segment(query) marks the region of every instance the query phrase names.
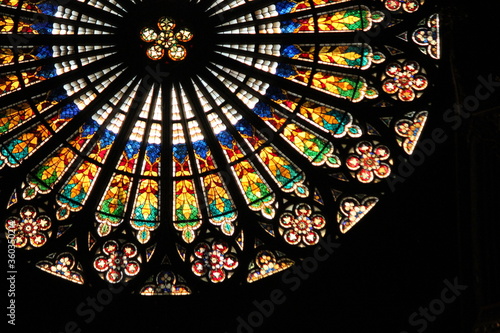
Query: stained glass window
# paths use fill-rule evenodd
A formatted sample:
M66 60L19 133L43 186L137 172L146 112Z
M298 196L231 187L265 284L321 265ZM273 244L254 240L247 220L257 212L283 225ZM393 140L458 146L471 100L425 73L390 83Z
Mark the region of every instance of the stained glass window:
M0 165L1 180L0 211L6 234L17 248L30 252L37 268L80 285L96 276L108 284L135 281L133 292L145 295L184 295L233 280L250 284L289 268L312 252L326 236L336 240L351 230L380 201L391 186L393 170L411 156L431 114L432 91L440 57L439 16L430 1L388 1L310 0L255 1L241 0L176 1L176 6L153 0L72 0L59 3L50 1L2 0L0 7Z

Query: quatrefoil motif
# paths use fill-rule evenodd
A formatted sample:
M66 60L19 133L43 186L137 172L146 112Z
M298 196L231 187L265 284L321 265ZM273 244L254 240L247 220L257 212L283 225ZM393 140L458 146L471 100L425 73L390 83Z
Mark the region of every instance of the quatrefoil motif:
M159 60L163 58L166 50L169 58L175 61L180 61L186 58L187 54L186 48L179 42L188 42L193 38L193 34L188 28L182 28L176 32L174 30L176 23L171 17L161 17L157 23L160 32L155 31L155 29L148 27L143 28L140 33L141 39L146 42L154 44L148 47L146 53L149 58L153 60Z

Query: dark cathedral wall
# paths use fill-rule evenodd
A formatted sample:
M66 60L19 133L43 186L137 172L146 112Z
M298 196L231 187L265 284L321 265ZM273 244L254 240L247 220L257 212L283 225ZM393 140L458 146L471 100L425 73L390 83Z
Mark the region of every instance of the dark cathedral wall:
M438 115L430 124L444 130L446 137L404 183L398 184L363 221L346 236L341 245L317 266L304 266L286 278L276 276L244 288L237 288L221 295L218 289L203 295L175 298L145 298L112 291L91 290L51 277L29 264L20 262L16 282L18 323L15 332L133 332L292 332L472 332L474 325L480 325L480 309L500 302L498 256L498 176L498 108L500 87L493 85L491 95L482 101L471 117L461 116L454 121L447 121ZM448 25L443 26L445 44L442 81L445 86L442 99L437 100L444 114L455 103L462 104L467 96L475 96L482 79L496 78L499 73L495 45L499 41L495 31L498 12L487 5L446 1L443 14Z

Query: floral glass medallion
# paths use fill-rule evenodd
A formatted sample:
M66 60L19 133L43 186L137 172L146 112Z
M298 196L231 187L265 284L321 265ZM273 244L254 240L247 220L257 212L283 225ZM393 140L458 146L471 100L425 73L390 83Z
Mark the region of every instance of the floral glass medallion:
M158 60L162 59L166 51L169 58L175 61L183 60L187 54L186 48L180 43L189 41L193 38L193 34L186 28L182 28L177 32L174 31L176 25L174 19L167 17L161 17L158 22L159 33L157 33L154 28L146 27L141 30L141 39L146 42L151 43L146 52L148 57L153 60Z

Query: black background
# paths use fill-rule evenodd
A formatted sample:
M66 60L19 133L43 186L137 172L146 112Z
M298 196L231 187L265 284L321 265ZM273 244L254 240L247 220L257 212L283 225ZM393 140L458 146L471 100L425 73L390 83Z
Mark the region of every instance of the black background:
M280 274L250 285L221 293L217 288L212 292L185 297L142 297L118 293L87 323L91 310L80 316L76 309L90 310L89 303L99 292L56 278L22 262L17 261L16 292L16 327L8 326L9 332L82 332L199 332L396 332L416 332L423 325L411 326L408 318L421 307L428 307L433 300L439 299L446 286L444 279L468 287L432 321L428 321L424 332L471 332L480 305L475 298L477 288L488 291L489 285L479 286L473 282L472 266L475 259L468 234L472 212L470 198L470 179L466 139L474 122L470 118L454 131L443 119L438 110L423 135L429 137L433 128L444 128L447 140L436 148L404 183L397 184L395 193L388 193L362 221L346 235L338 249L298 284L298 290L290 290L296 285L282 280ZM483 4L458 4L444 3L446 10L443 14L443 53L441 63L445 90L453 91L451 76L455 73L462 96L473 95L479 83L478 76L498 75L496 64L499 60L495 50L499 38L495 29L497 11ZM268 317L258 314L254 301L267 303L273 290L280 290L282 304L275 305ZM475 194L493 211L498 205L499 195L479 186ZM482 102L479 111L497 106L499 93ZM443 93L442 112L453 105L453 93ZM481 172L480 179L488 183L495 167ZM254 322L255 329L242 328L240 321ZM489 165L495 162L494 152L483 162ZM495 213L483 215L497 220ZM488 224L495 221L478 221Z

